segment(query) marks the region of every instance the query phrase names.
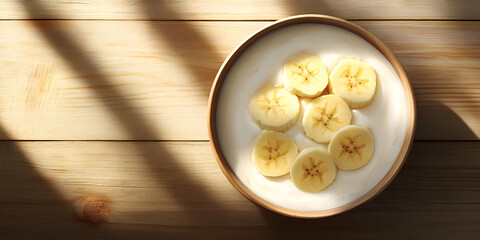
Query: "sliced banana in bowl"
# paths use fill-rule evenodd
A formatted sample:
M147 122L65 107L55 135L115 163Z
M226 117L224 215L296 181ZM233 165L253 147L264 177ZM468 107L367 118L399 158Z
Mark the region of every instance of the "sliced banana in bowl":
M264 131L258 138L254 146L252 153L252 159L258 171L265 176L274 177L283 176L289 172L292 163L295 159L298 153L298 148L293 138L285 134L273 131Z
M248 109L251 116L254 120L262 129L266 129L279 131L283 131L287 130L294 125L298 118L300 111L300 105L298 97L292 94L283 88L282 87L266 86L259 91L251 98Z
M334 95L324 95L311 101L307 107L303 116L302 123L303 129L308 137L319 143L328 143L337 130L350 124L352 119L352 112L344 100Z
M328 75L327 70L321 59L317 56L305 53L301 53L290 59L284 66L284 84L286 89L297 96L308 97L315 97L321 94L328 84Z
M350 108L362 108L369 104L375 96L376 86L376 74L374 68L368 64L362 61L353 59L341 59L329 75L329 87L330 93L337 95L347 102Z
M328 187L334 180L336 178L337 170L333 160L327 151L320 147L312 147L302 150L292 165L291 172L290 171L291 178L296 187L303 191L311 193L316 193L321 191Z
M330 216L352 209L377 195L392 181L404 162L411 146L415 127L415 103L408 79L398 59L381 41L365 30L348 21L328 16L312 15L302 15L281 20L260 30L242 43L227 59L218 72L209 97L208 131L214 154L222 171L235 188L248 199L271 211L292 217L313 218ZM346 142L342 135L350 137L348 131L350 123L365 126L374 134L375 139L369 145L368 134L363 137L352 135L353 141ZM329 69L328 89L322 86L325 76L321 63ZM374 156L369 156L368 146L373 146ZM317 55L299 57L305 52ZM349 56L366 61L344 59ZM271 86L259 91L267 83ZM359 169L350 172L344 169ZM298 154L300 148L307 148Z
M366 165L372 158L374 151L374 139L372 133L367 128L354 125L350 125L339 130L333 137L328 147L329 152L333 158L337 167L343 170L353 170L358 169Z

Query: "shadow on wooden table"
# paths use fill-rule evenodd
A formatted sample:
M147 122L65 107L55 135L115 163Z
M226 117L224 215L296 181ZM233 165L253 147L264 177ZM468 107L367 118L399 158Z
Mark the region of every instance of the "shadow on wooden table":
M223 61L222 57L215 54L216 50L210 41L197 29L189 21L164 21L160 24L156 21L149 21L150 28L152 35L157 37L159 41L164 40L175 52L175 56L179 57L182 63L184 69L188 69L194 77L196 81L194 84L201 89L205 96L208 97L212 83L216 73L216 69L220 67ZM169 16L179 16L180 13L173 10L169 4L164 1L141 1L140 5L148 19L161 19L161 16L158 16L159 13L168 13ZM201 79L200 76L209 76L204 79ZM186 48L181 45L191 45Z
M91 88L96 96L122 124L125 130L131 137L131 139L157 139L151 134L152 125L140 115L140 110L135 108L119 91L115 89L114 83L110 80L94 60L76 39L72 38L68 32L68 25L59 21L36 21L34 23L40 33L50 45L68 65L72 69L80 75L95 76L91 78L81 78L91 86L101 85L110 87L108 92L104 87L101 91L94 87ZM212 219L211 215L198 213L200 209L196 209L200 201L205 206L212 205L216 209L222 212L227 212L215 198L213 194L204 183L195 180L178 164L174 156L170 153L168 149L162 148L154 149L147 146L141 142L137 142L136 146L142 154L144 160L151 170L152 175L158 180L159 187L167 191L173 199L175 199L187 214L184 223L199 223L212 220L212 224L226 222L236 216L228 214L220 214L218 219ZM169 164L174 166L176 176L181 180L179 184L188 184L190 192L180 191L173 187L166 186L162 186L162 161L170 161ZM36 13L41 12L44 17L49 11L40 2L24 0L23 4L32 19L37 19ZM203 41L201 47L208 47L208 43L192 30L193 34L191 37L195 41ZM156 216L159 218L168 219L171 215L164 211L162 215ZM57 19L56 14L51 12L49 13L50 19ZM204 88L205 96L208 96L209 88ZM211 55L209 61L217 58ZM58 195L52 191L53 196ZM200 58L195 61L202 61ZM211 83L211 78L207 80Z
M81 224L81 220L75 216L72 200L65 199L55 187L42 175L37 166L34 166L23 151L19 143L12 140L1 125L0 128L0 149L0 239L70 239L73 237L80 239L89 239L120 238L127 236L134 236L138 230L129 230L119 226L106 224L97 226L85 223ZM155 236L167 237L169 236L155 231ZM33 203L31 196L35 196Z
M432 139L439 140L478 140L478 138L471 128L463 121L461 117L444 104L437 101L431 101L425 102L425 101L420 104L417 104L417 122L415 139L420 140L428 140Z
M465 186L463 182L450 183L451 177L456 171L449 172L447 166L457 170L473 178L480 168L476 162L474 149L466 149L472 153L464 155L465 169L458 169L455 156L461 153L459 149L447 143L436 144L416 142L404 168L390 187L377 198L358 208L343 214L323 219L307 220L288 218L263 210L259 210L267 228L259 227L259 231L265 231L265 235L280 239L287 238L287 233L297 236L311 236L318 233L318 237L331 236L373 238L377 236L384 236L408 235L407 231L413 230L426 236L430 233L447 232L454 230L464 230L459 235L470 233L478 222L477 216L468 214L469 210L479 211L478 205L469 204L479 197L478 185ZM127 132L135 139L146 136L150 139L154 139L150 132L151 126L132 105L121 95L91 57L82 48L81 44L71 37L60 22L36 22L39 31L70 67L81 75L94 75L97 79L83 79L91 85L112 86L110 92L101 92L92 87L98 99L102 101L124 126ZM215 199L212 192L203 184L193 180L181 167L177 165L176 172L182 182L192 184L190 193L181 192L172 188L167 188L188 215L186 221L197 228L186 229L206 236L216 234L198 228L206 221L210 221L207 226L222 226L232 222L248 221L251 217L241 213L231 212ZM56 217L66 221L67 216L71 216L71 205L35 171L19 148L13 143L7 142L8 149L13 149L13 153L4 153L8 156L13 154L20 162L9 171L22 171L18 176L36 176L33 181L39 181L39 185L33 184L30 191L40 191L57 215L47 217L47 221L56 221ZM174 165L175 160L168 149L157 149L145 148L141 142L136 145L143 154L145 162L151 167L153 175L161 182L162 176L157 169L161 169L162 160L171 159ZM104 237L121 237L139 232L143 235L149 231L139 226L137 230L128 230L120 225L116 227L106 225L99 228L105 230ZM192 35L187 37L200 42L199 47L209 48L213 52L212 46L191 26L186 22L181 26ZM220 65L219 56L212 55L205 59L195 59L183 58L186 68L191 69L193 75L202 75L191 64L196 61L212 61ZM448 115L457 122L456 126L468 132L469 128L465 124L455 113L444 106L438 106L441 112L440 116ZM33 19L38 11L47 12L40 3L25 0L23 4ZM463 226L450 226L442 225L440 229L435 230L431 227L447 218L454 219L462 219ZM200 203L205 206L211 206L219 212L213 216L209 216L193 208ZM169 29L159 29L159 37L168 38L169 42L179 41L179 36L171 36ZM160 3L144 4L146 14L153 16L157 7L166 7ZM232 234L232 238L255 234L240 231ZM151 236L162 237L161 231L155 231ZM205 82L213 79L197 79L205 86ZM425 118L423 124L428 126L430 118ZM431 131L441 130L442 126L435 126ZM168 212L157 218L169 218ZM430 151L437 151L442 154L430 154ZM209 89L204 87L206 97ZM186 52L180 56L189 56ZM56 15L50 14L53 20ZM79 229L70 226L74 231ZM111 99L115 99L115 104L112 103ZM42 217L41 223L46 223Z
M8 141L0 141L0 178L0 236L8 235L10 227L26 224L31 224L47 222L61 222L68 218L73 217L73 211L69 204L48 182L45 178L41 176L34 166L33 167L27 157L16 143L8 140L10 138L0 125L0 137ZM17 215L16 208L30 208L36 208L31 210L29 215L21 216ZM27 195L36 195L36 202L24 202L20 199ZM32 198L25 197L26 201ZM11 195L15 198L10 199ZM25 222L21 221L23 217Z

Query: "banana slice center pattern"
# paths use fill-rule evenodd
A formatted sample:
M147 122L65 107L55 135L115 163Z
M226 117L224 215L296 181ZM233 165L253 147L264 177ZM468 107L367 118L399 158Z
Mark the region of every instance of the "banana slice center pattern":
M341 142L340 143L342 146L342 151L338 157L340 157L347 153L348 155L349 153L350 157L351 159L353 155L358 154L359 157L361 157L361 155L360 150L366 146L366 144L358 145L355 144L355 139L361 136L356 136L352 138L350 137L345 137L347 141L347 143Z
M295 64L293 65L299 69L295 71L292 72L295 74L301 77L302 81L301 84L306 84L304 83L311 84L313 83L310 81L309 80L315 75L319 73L319 69L318 68L313 71L310 71L309 68L310 62L309 62L305 64Z
M286 115L285 108L286 106L287 108L287 104L282 104L280 101L286 97L284 96L277 97L275 92L274 91L274 95L272 98L265 96L261 96L261 97L258 101L258 102L263 104L262 109L264 111L267 118L269 114L272 113L276 116L281 115Z
M319 160L316 164L315 161L312 159L314 158L309 157L309 159L310 167L307 167L304 162L302 165L303 170L304 168L304 173L302 177L302 181L303 181L309 177L313 177L311 178L318 177L319 179L321 184L323 184L323 176L326 172L323 166L325 163L326 162Z
M334 107L330 113L331 114L327 114L326 108L329 106L324 106L326 107L318 107L313 110L319 114L314 118L314 127L316 127L319 125L323 125L324 127L325 128L329 130L333 130L332 129L328 127L329 122L332 121L341 124L341 123L337 116L336 115L337 109L336 111L336 106Z
M268 168L272 162L278 163L277 162L280 158L280 157L284 156L288 153L288 149L281 151L281 147L286 142L278 140L277 140L275 145L271 143L269 139L267 139L267 145L263 146L263 150L264 149L269 152L268 153L268 157L266 156L264 160ZM285 164L287 164L287 159L283 157L284 163Z
M356 93L361 94L362 92L360 88L368 89L367 85L369 81L368 79L361 79L360 77L362 74L362 69L360 68L352 71L350 67L345 70L341 77L342 78L347 81L347 90L351 93L355 89Z

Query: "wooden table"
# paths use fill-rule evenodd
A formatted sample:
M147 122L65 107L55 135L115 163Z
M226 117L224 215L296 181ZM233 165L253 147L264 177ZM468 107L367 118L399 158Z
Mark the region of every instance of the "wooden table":
M0 239L108 239L171 238L294 239L302 236L314 238L334 237L360 239L480 239L480 85L480 2L475 0L458 1L369 1L327 0L323 1L255 0L241 1L187 0L141 1L119 0L97 1L21 1L7 0L0 2L0 185ZM324 219L307 220L284 217L259 208L236 191L219 170L207 139L207 97L216 72L227 55L246 37L277 19L301 13L314 13L332 15L350 20L375 34L393 50L404 66L414 88L418 107L417 132L411 153L396 179L381 195L352 211ZM94 225L79 219L74 213L75 203L84 196L98 196L106 200L111 212L106 223Z

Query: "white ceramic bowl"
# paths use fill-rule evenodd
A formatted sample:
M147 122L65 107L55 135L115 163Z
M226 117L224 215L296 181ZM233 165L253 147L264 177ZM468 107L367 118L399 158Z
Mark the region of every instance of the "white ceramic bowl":
M232 184L245 196L256 204L278 213L290 216L310 218L328 216L348 210L366 201L382 191L391 181L399 170L407 155L413 138L415 123L415 106L412 91L403 68L395 56L382 42L362 28L347 21L334 17L319 15L301 15L280 20L258 31L241 44L227 59L219 70L210 94L209 111L209 134L213 149L221 169ZM252 145L256 137L260 135L262 130L250 118L248 111L249 100L256 91L267 83L282 83L282 67L287 60L299 52L306 52L318 55L330 71L341 58L350 57L358 58L373 66L377 73L377 90L374 100L365 108L353 110L352 124L364 126L370 129L374 136L375 150L372 160L363 168L353 171L338 171L336 180L325 190L316 194L302 192L294 186L289 175L278 178L266 178L257 171L251 160ZM300 120L297 124L286 132L295 139L300 149L312 146L328 146L314 142L305 136L300 125ZM307 103L306 100L302 105L302 113Z

